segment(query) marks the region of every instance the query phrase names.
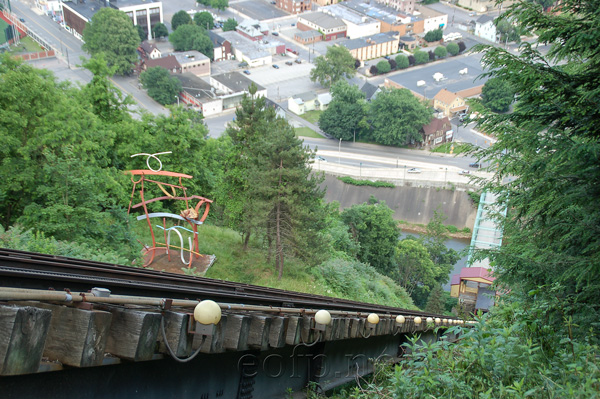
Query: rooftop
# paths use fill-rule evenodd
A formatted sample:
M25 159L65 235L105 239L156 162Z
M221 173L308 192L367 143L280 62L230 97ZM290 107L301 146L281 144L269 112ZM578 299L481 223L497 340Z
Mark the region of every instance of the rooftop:
M344 20L355 25L367 25L379 22L375 19L365 15L351 8L346 7L342 4L338 3L339 4L334 4L320 8L320 11L333 16Z
M376 2L366 2L363 0L349 0L339 4L345 7L349 8L369 17L385 22L392 25L399 25L416 21L422 19L420 17L403 13L392 8Z
M233 48L240 50L244 55L244 56L250 60L260 59L271 55L268 51L263 48L260 43L251 40L243 36L235 31L221 32L221 36L228 40L231 44Z
M357 49L373 45L385 43L398 40L397 38L393 36L394 32L388 32L384 33L379 33L374 35L343 41L339 44L345 47L349 50Z
M439 119L438 118L434 118L429 124L423 126L423 130L425 134L425 135L429 135L434 134L439 131L442 130L450 125L450 122L447 116L443 118Z
M91 20L94 14L102 8L108 7L105 0L87 0L82 2L75 0L76 1L62 2L62 4L74 10L81 15L89 20ZM145 8L149 5L154 4L158 7L161 2L147 2L143 0L112 0L110 3L110 7L117 9L141 5Z
M441 89L434 97L434 99L440 101L445 104L450 104L458 97L460 97L455 93L449 91L449 90L445 89Z
M312 12L308 13L300 14L299 19L303 19L325 29L332 29L346 26L344 22L340 19L334 17L328 14L321 12Z
M234 92L242 92L247 91L249 86L254 82L248 78L244 75L240 73L236 72L224 73L226 74L214 75L210 77L214 79L228 88ZM256 83L254 83L257 87L259 92L266 89Z
M175 77L179 79L182 85L182 89L188 93L199 99L214 99L216 95L213 88L206 82L192 73L176 74Z
M209 61L209 59L206 55L194 50L190 50L192 51L180 52L171 53L177 60L179 64L183 66L183 65L191 62L202 61Z

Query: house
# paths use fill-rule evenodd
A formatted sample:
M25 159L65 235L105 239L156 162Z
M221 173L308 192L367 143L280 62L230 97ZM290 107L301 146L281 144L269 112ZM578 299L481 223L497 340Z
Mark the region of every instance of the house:
M248 88L253 82L244 75L237 72L231 72L218 75L214 75L210 77L210 85L216 89L216 93L223 99L223 110L237 107L241 103L243 96L248 94ZM267 89L255 83L254 84L257 88L256 97L267 97Z
M299 14L303 12L311 10L312 6L311 0L277 0L276 5L283 10L291 14Z
M447 116L442 118L435 118L428 124L423 126L422 129L423 140L422 145L426 147L429 147L447 142L452 142L453 132L451 123Z
M189 72L194 74L197 76L210 76L210 59L205 55L197 51L193 50L192 51L180 52L176 52L172 54L176 59L180 67L180 73L184 73Z
M365 17L369 17L377 20L380 24L380 32L387 32L392 31L399 32L400 36L408 35L419 34L424 32L425 21L421 15L416 15L403 11L399 11L389 7L384 4L378 3L374 1L370 2L366 2L363 0L347 0L340 4L344 7L354 10Z
M167 70L172 73L182 73L181 66L174 55L170 55L168 56L155 59L142 60L142 69L146 70L153 67L159 66Z
M440 29L445 29L448 23L448 15L440 12L428 7L419 4L412 14L423 19L423 32L425 33L442 28Z
M156 59L161 57L162 55L159 49L152 43L146 40L141 43L139 48L138 49L138 53L139 51L141 57L147 59Z
M497 42L497 34L496 27L494 23L494 18L490 16L486 15L481 15L475 22L475 26L474 35L482 38L491 42Z
M310 30L306 31L301 31L294 34L294 40L300 43L304 44L308 44L316 42L322 41L323 37L318 31L313 30Z
M444 116L451 117L455 114L467 109L464 99L457 94L449 91L446 89L442 89L435 95L433 100L433 105L435 109L440 111Z
M485 12L493 10L498 8L498 6L495 0L458 0L457 4L462 7L468 9L474 10L476 12ZM513 4L516 1L510 0L505 0L500 3L499 9L502 14L502 10Z
M148 39L152 39L152 29L158 22L163 23L163 17L162 2L158 1L132 0L88 0L84 1L78 0L79 1L60 2L61 10L63 14L63 26L69 31L81 40L86 23L90 22L94 14L103 7L110 7L125 12L129 17L135 26L141 26L145 33Z
M298 17L297 28L302 31L316 30L323 36L323 40L327 41L339 38L345 37L347 28L345 23L340 19L324 13L322 12L312 12L306 13Z
M221 113L223 110L223 100L220 96L216 94L216 89L194 74L188 72L181 74L175 75L177 79L179 79L182 85L182 91L179 96L180 100L202 113L205 117Z
M377 95L377 94L381 92L380 86L376 86L368 82L366 82L360 89L365 95L365 99L368 103L369 102L375 99Z
M384 33L380 33L367 37L353 39L344 41L338 44L339 45L347 48L354 58L363 61L397 53L399 46L399 39L396 32L388 32Z
M208 30L207 33L213 44L214 50L213 60L216 61L227 60L231 59L233 55L232 50L231 42L221 35L218 34L211 30Z
M463 308L466 313L474 312L478 310L487 311L493 306L497 292L490 288L495 279L491 274L489 270L483 267L463 267L459 275L453 275L451 281L451 289L450 296L458 299Z
M415 37L411 36L403 36L399 38L399 43L400 41L399 47L406 50L413 50L417 48L418 42Z
M298 115L302 115L306 112L314 110L320 110L322 111L326 110L331 101L332 98L330 93L319 94L312 92L308 92L295 95L288 99L288 110Z

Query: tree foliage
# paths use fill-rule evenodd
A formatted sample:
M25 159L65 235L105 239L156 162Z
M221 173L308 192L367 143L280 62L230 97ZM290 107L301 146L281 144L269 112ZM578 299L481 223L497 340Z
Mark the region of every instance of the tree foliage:
M336 82L343 78L349 78L353 77L355 73L354 64L354 58L346 48L342 46L329 46L325 56L320 56L315 59L315 67L310 71L310 80L318 83L325 87L330 87Z
M398 54L395 59L397 66L398 69L404 69L408 67L409 67L409 60L407 56L403 54Z
M457 43L453 42L449 43L448 43L446 47L447 52L451 55L454 56L458 55L460 51L459 45Z
M361 137L361 134L368 126L366 119L367 115L367 108L364 93L356 86L348 84L344 79L334 84L331 88L332 100L328 108L319 116L319 127L325 132L338 139L348 140L352 140L357 136Z
M371 103L369 113L369 119L371 126L369 137L379 144L399 146L414 142L418 142L422 141L422 136L420 132L421 127L431 121L431 115L427 107L422 103L407 89L383 89Z
M144 29L141 25L136 25L136 29L140 39L140 42L147 40L147 35Z
M387 60L383 60L377 63L377 69L379 74L384 74L390 72L391 68L391 67L388 61Z
M175 31L170 34L169 39L176 51L186 51L195 50L200 52L208 57L212 60L214 57L214 47L209 37L206 32L206 30L199 26L192 24L186 24L178 27Z
M414 53L415 64L418 65L427 63L430 60L429 53L421 50L416 50Z
M171 28L173 32L177 30L180 26L193 23L192 17L185 11L184 10L180 10L174 14L171 20Z
M344 210L341 214L341 218L348 227L353 238L360 246L358 254L358 260L371 265L380 273L396 279L397 273L395 269L395 250L398 239L399 231L392 217L393 211L386 205L384 201L380 202L372 196L368 203L356 205Z
M172 104L177 102L177 98L182 89L181 82L175 77L170 74L167 70L159 66L149 68L140 74L140 80L144 88L148 91L148 95L158 102L163 105Z
M211 13L204 11L202 12L196 13L193 18L194 23L199 26L207 30L213 29L214 25L214 19L211 14Z
M223 31L234 31L236 28L238 24L236 20L233 18L228 18L223 25Z
M443 31L440 27L440 29L437 29L429 31L425 34L424 39L425 41L429 42L433 42L441 40L443 36Z
M508 111L511 103L513 102L515 94L509 83L502 79L496 78L490 78L484 85L482 89L482 96L481 94L482 104L484 105L494 112L504 112Z
M168 35L168 30L165 24L158 22L160 23L155 24L153 28L152 29L153 37L156 38L167 37Z
M409 238L401 240L397 244L395 260L397 264L398 282L407 292L411 297L418 288L422 287L427 293L436 283L436 274L437 276L436 266L432 260L426 247L418 240Z
M459 47L459 53L462 53L465 49L466 51L466 46L464 42L462 41L461 41L457 43Z
M448 52L445 46L438 46L434 51L435 56L438 58L444 58L447 56Z
M285 120L276 116L275 108L267 106L264 97L256 97L256 85L250 85L249 95L244 97L241 107L236 111L235 125L228 128L227 133L231 146L226 157L225 177L219 191L218 195L225 207L223 214L227 223L241 233L245 247L251 235L264 239L268 249L268 259L273 259L279 278L283 275L285 257L291 254L298 255L307 261L314 262L320 259L318 252L324 246L320 236L325 218L322 214L323 208L320 203L323 194L319 187L320 177L312 174L307 162L314 156L295 136L294 130Z
M131 73L133 65L138 59L137 50L140 43L140 36L134 27L129 17L124 12L108 7L100 9L92 18L91 22L86 24L83 34L83 49L92 55L103 53L108 66L115 67L115 73L122 75L126 75Z
M485 53L483 60L490 70L490 75L508 83L518 93L513 113L507 114L485 113L479 126L497 136L499 142L477 154L494 164L494 178L485 184L486 190L497 193L499 202L511 210L502 221L506 238L500 248L488 254L494 263L501 283L511 287L514 292L522 292L524 302L546 300L554 307L545 317L545 323L561 329L565 319L572 318L578 332L589 336L589 328L598 333L600 290L600 212L596 199L600 197L600 137L598 123L600 112L597 101L600 96L600 87L597 83L600 72L600 55L597 50L597 43L600 38L600 23L595 2L567 0L561 3L561 14L544 14L538 3L517 3L509 8L504 17L537 34L539 43L552 43L551 50L544 56L533 44L523 43L518 56L496 47L480 47Z

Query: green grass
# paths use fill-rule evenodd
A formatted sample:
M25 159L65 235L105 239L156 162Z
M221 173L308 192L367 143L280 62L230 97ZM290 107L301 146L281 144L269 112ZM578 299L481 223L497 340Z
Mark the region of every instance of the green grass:
M296 136L300 136L314 138L322 138L324 137L313 130L307 127L298 127L300 128L295 128Z
M315 111L309 111L301 115L301 119L302 118L314 124L317 124L320 116L323 112L324 111L313 110Z
M457 155L469 151L474 147L468 143L445 143L430 150L431 152L438 153L450 153L451 147L453 146L452 154Z
M21 54L26 53L43 51L43 48L37 43L28 37L23 37L25 38L21 39L19 44L15 46L14 45L10 47L9 54Z

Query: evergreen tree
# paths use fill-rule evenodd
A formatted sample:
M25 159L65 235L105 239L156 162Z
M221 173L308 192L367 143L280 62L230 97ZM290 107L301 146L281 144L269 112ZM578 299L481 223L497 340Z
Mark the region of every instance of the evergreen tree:
M431 290L427 300L427 303L425 307L425 311L430 313L441 314L445 312L445 302L444 293L441 285L437 285Z

